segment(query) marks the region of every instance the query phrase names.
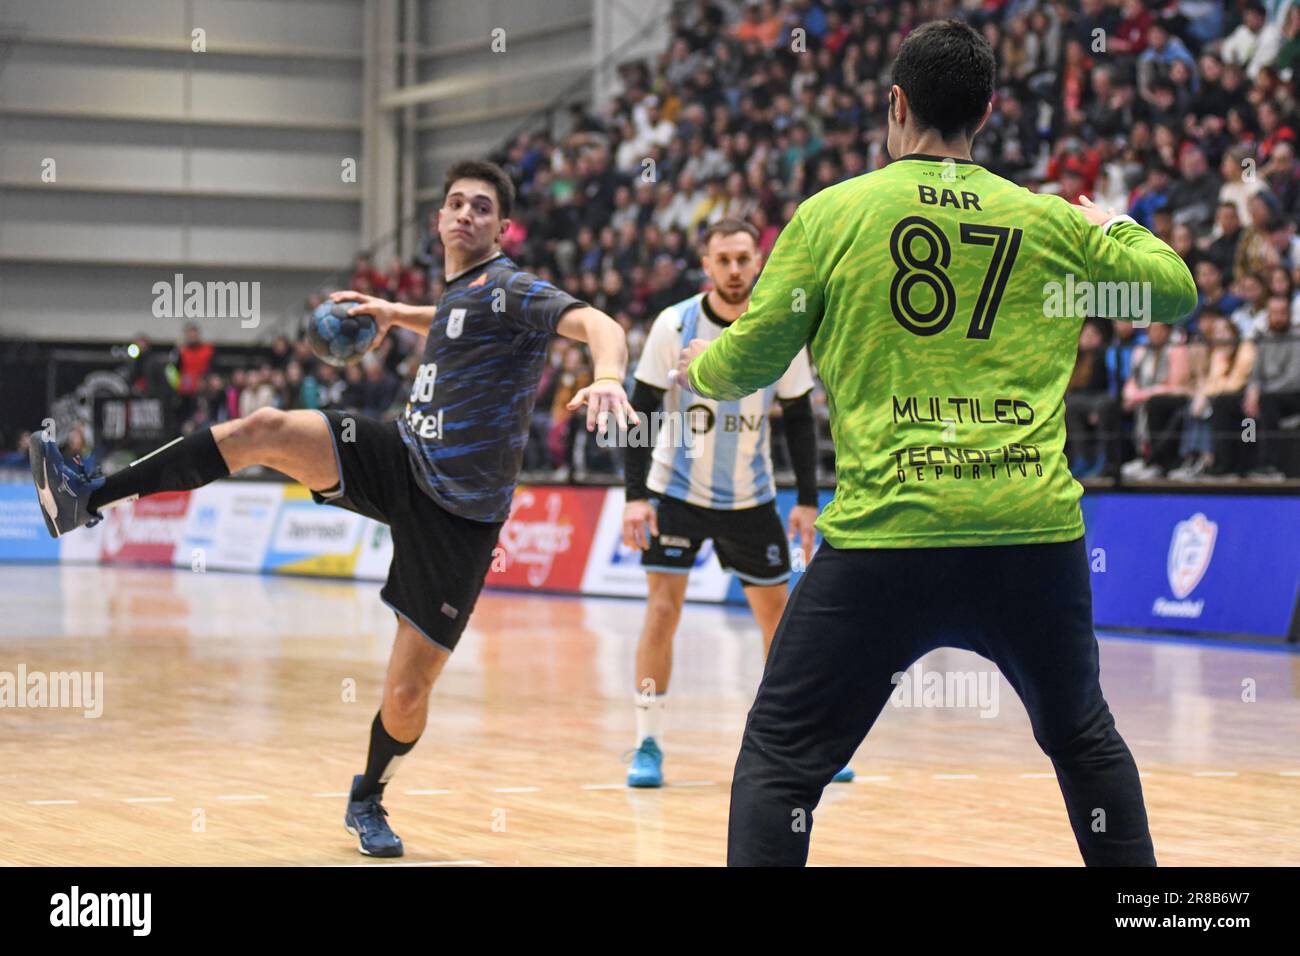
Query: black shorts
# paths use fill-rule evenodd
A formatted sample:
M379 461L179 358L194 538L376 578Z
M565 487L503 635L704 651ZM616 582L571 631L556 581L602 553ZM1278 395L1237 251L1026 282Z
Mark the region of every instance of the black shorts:
M454 515L436 502L415 482L407 449L395 422L383 422L355 414L332 411L322 412L331 429L340 477L340 495L326 499L313 491L315 502L338 506L389 525L394 554L380 598L435 645L449 652L454 649L473 609L488 573L502 523L481 522Z
M656 509L659 535L650 539L648 549L642 553L642 565L648 570L688 574L705 539L712 539L719 562L724 570L736 575L744 585L777 585L789 580L791 572L790 555L785 531L774 501L751 508L735 510L708 509L666 495L650 498Z

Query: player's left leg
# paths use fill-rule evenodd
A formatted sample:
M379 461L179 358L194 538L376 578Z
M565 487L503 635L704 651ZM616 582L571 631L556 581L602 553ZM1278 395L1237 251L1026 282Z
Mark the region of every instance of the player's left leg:
M775 635L764 675L748 717L732 782L728 846L728 865L803 865L806 861L814 810L825 787L856 750L896 686L892 679L933 646L924 636L945 632L931 588L942 589L953 576L937 577L918 552L838 550L823 544L797 585Z
M636 742L627 776L628 787L657 788L663 785L663 729L672 664L673 640L681 616L690 571L704 539L696 535L694 509L678 499L663 496L654 500L659 534L650 537L641 559L647 574L647 596L646 613L636 651Z
M966 586L967 603L986 621L996 622L996 630L985 639L972 641L973 649L994 661L1020 697L1030 717L1035 739L1053 763L1079 849L1086 865L1152 866L1156 864L1137 766L1116 725L1100 686L1098 645L1093 628L1090 569L1083 537L1071 542L980 549L982 562L979 594Z
M773 585L760 585L744 584L742 579L744 594L762 634L764 661L770 652L771 642L786 606L788 598L788 585L784 582Z
M768 657L773 638L787 606L791 571L789 547L775 502L765 505L720 516L721 527L715 541L719 559L725 569L736 575L743 585L744 594L762 634L764 661ZM854 781L855 773L847 764L835 774L831 782L845 783Z
M385 787L403 757L414 748L427 724L429 693L451 654L426 639L408 620L400 619L386 674L382 704L371 725L369 749L365 771L353 779L344 826L360 839L361 853L374 856L400 856L404 852L401 841L388 825L381 801Z
M369 752L364 772L353 779L346 821L349 830L359 836L362 854L400 857L403 846L386 822L382 794L402 757L414 747L426 724L429 692L467 625L490 567L501 524L467 519L443 508L416 483L396 423L375 421L359 416L352 423L337 415L328 419L336 433L339 458L338 494L318 499L389 524L394 554L380 598L400 619L389 663L381 707L371 724Z

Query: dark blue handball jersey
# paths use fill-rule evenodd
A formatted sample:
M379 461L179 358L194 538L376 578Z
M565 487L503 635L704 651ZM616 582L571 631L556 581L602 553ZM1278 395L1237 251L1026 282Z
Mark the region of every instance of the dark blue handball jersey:
M508 517L549 341L565 310L587 304L519 267L503 253L449 280L437 307L407 404L398 424L418 483L441 507L463 518L497 523Z

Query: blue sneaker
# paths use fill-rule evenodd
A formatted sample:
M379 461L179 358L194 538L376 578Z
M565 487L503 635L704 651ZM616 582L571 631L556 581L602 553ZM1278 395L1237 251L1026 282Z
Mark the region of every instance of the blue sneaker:
M101 515L91 510L88 503L92 493L104 484L105 478L87 476L79 465L66 462L58 449L57 443L34 432L30 439L29 456L33 479L47 529L51 536L57 538L79 527L92 525L101 520Z
M831 780L832 783L843 783L852 782L855 778L855 772L850 766L846 766L834 775Z
M359 838L359 850L361 854L374 857L401 857L404 852L402 841L391 829L386 820L387 812L381 804L382 791L360 800L349 799L345 816L345 827L350 833ZM362 779L362 775L356 775L352 785L354 790Z
M662 765L663 755L654 738L648 737L641 742L640 747L633 753L631 766L628 772L627 785L634 788L657 788L663 785Z

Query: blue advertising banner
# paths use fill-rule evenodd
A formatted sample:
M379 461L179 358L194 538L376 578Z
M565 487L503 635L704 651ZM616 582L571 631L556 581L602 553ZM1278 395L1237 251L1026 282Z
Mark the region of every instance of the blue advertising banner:
M0 483L0 561L59 561L59 546L56 539L51 538L45 526L39 503L28 476L23 476L29 479L18 483Z
M1286 638L1300 594L1300 497L1130 494L1086 494L1082 503L1093 575L1094 620L1097 626ZM780 490L777 501L784 523L795 500L794 490ZM733 578L726 596L727 603L745 604L742 585ZM831 491L822 491L820 508L830 501ZM797 570L791 577L792 589L801 575Z
M1102 626L1249 635L1283 638L1288 634L1300 584L1300 497L1183 495L1088 494L1083 501L1087 541L1093 569L1094 621Z

